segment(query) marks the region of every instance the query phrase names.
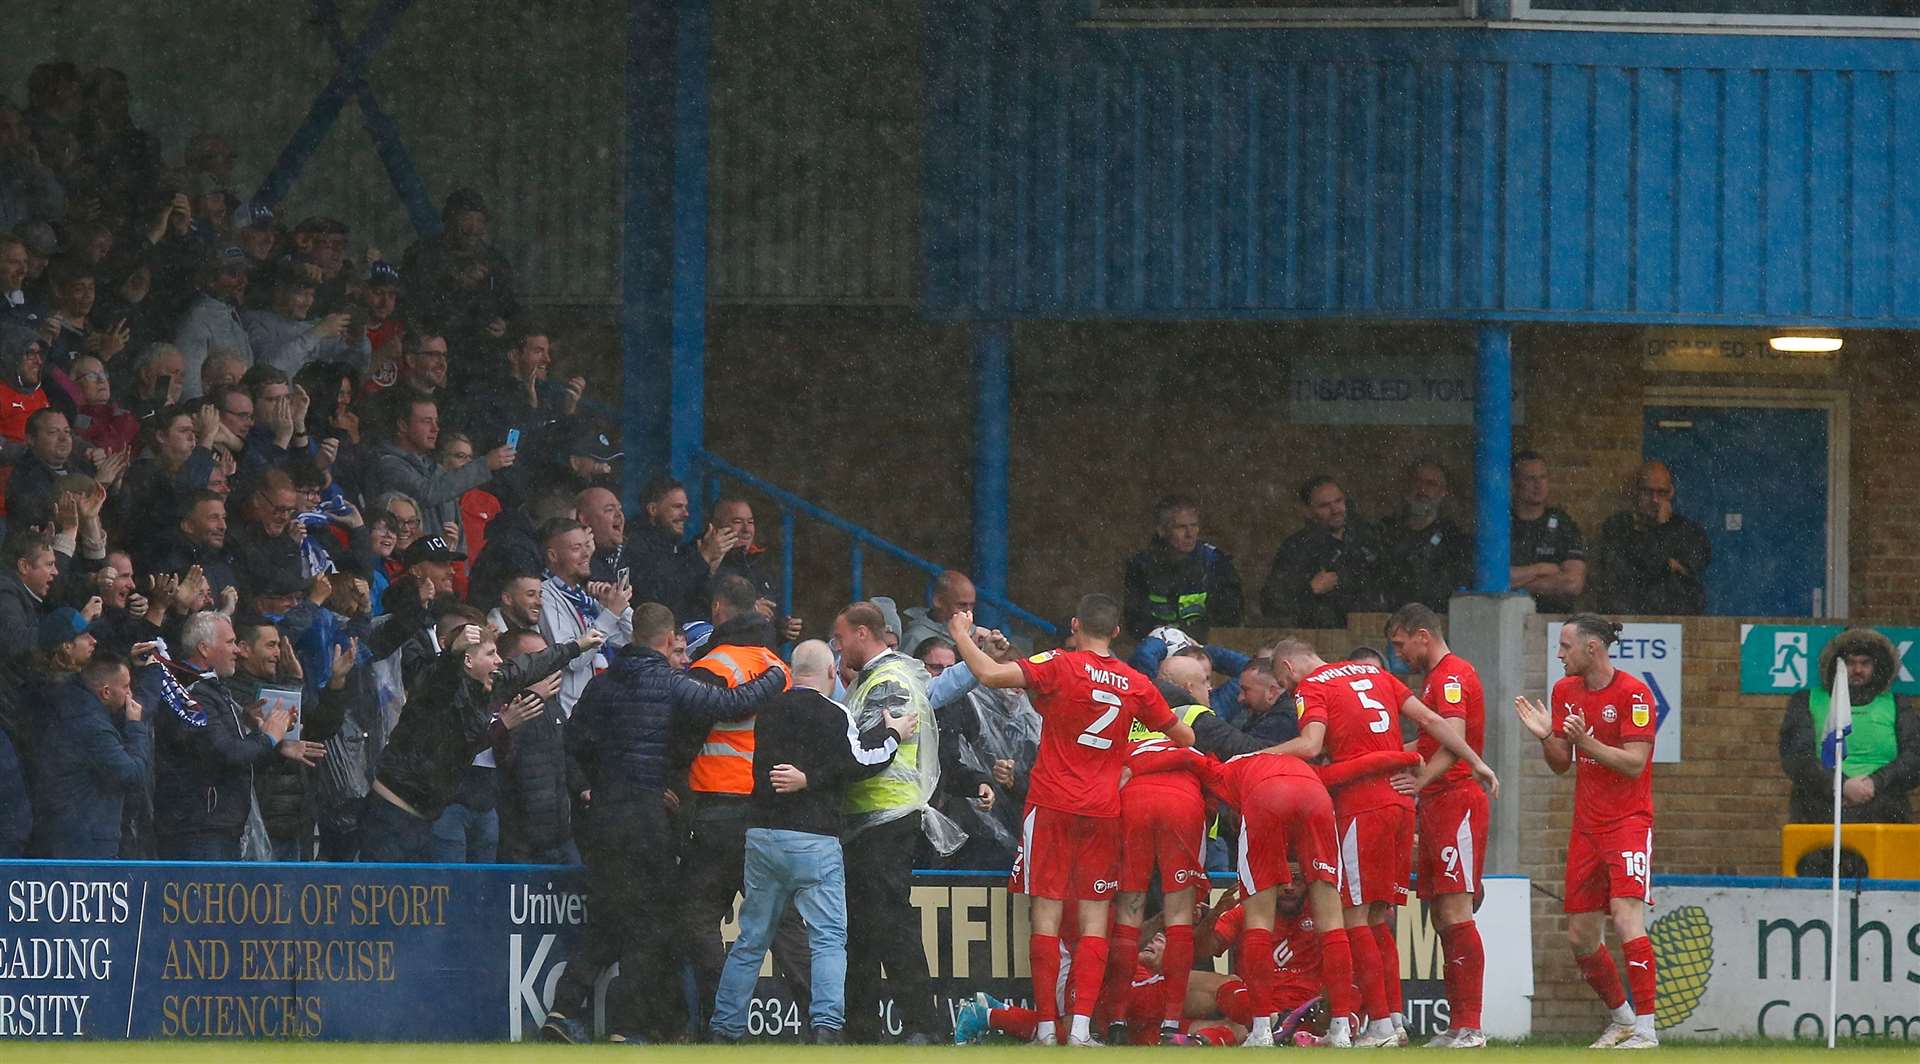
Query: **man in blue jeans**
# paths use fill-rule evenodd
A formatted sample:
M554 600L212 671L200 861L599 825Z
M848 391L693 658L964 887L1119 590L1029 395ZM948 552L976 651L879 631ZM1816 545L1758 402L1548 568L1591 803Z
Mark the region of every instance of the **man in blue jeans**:
M739 917L740 930L723 968L711 1023L715 1041L736 1042L746 1034L746 1012L765 955L782 914L791 900L808 927L811 955L812 992L810 1022L815 1043L840 1043L845 1019L847 915L840 812L846 785L882 771L892 760L901 740L917 726L913 717L888 717L882 726L859 733L849 712L824 694L833 689L833 658L827 644L813 639L797 646L792 659L792 689L770 702L757 716L754 785L747 816L744 898Z

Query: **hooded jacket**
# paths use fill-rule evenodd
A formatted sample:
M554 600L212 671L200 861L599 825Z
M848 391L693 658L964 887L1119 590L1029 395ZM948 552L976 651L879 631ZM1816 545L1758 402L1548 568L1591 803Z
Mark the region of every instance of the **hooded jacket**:
M1833 774L1821 761L1821 734L1815 729L1808 690L1790 696L1779 734L1779 754L1782 766L1791 781L1790 818L1795 823L1832 822ZM1862 805L1842 805L1842 819L1850 823L1906 823L1912 821L1911 791L1920 784L1920 711L1909 698L1895 697L1894 725L1897 754L1891 761L1868 775L1875 787L1875 797ZM1849 692L1856 712L1889 690L1899 666L1896 650L1888 638L1873 629L1851 629L1834 638L1820 654L1818 682L1822 690L1830 690L1837 662L1844 656L1863 653L1873 657L1874 671L1868 688ZM1856 716L1855 735L1862 725Z

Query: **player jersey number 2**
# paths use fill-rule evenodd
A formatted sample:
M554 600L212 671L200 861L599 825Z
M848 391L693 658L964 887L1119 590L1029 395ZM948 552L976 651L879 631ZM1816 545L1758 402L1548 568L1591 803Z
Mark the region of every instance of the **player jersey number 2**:
M1369 679L1356 679L1349 682L1351 688L1365 709L1377 711L1377 717L1368 724L1370 731L1377 734L1386 733L1392 725L1387 706L1366 694L1373 688L1373 681Z
M1093 701L1106 705L1107 709L1078 736L1076 741L1081 745L1096 749L1104 750L1113 747L1114 739L1104 734L1118 719L1122 706L1122 700L1115 694L1095 687L1089 692Z

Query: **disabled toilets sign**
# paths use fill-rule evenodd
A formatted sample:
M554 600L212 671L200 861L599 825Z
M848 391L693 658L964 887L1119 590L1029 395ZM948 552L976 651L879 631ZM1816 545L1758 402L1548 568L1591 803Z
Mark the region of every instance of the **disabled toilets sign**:
M1824 648L1845 629L1837 625L1742 625L1740 689L1743 694L1772 694L1785 695L1808 689L1827 678L1815 676ZM1920 695L1920 627L1881 627L1874 629L1891 641L1899 662L1892 689L1895 695Z
M1610 649L1614 665L1643 680L1654 695L1657 723L1653 760L1657 763L1679 762L1681 758L1683 648L1683 625L1675 623L1624 623L1618 642ZM1557 622L1547 625L1545 653L1549 689L1566 674L1558 658L1558 646L1562 623Z

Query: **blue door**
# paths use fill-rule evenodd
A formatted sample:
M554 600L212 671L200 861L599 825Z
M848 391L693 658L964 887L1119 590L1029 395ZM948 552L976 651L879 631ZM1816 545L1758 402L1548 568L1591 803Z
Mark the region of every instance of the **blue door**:
M1665 462L1677 478L1675 511L1703 525L1712 544L1713 558L1707 574L1708 612L1715 615L1799 617L1815 615L1817 591L1820 614L1826 614L1828 539L1829 446L1828 413L1822 409L1759 407L1651 406L1645 409L1644 456Z

